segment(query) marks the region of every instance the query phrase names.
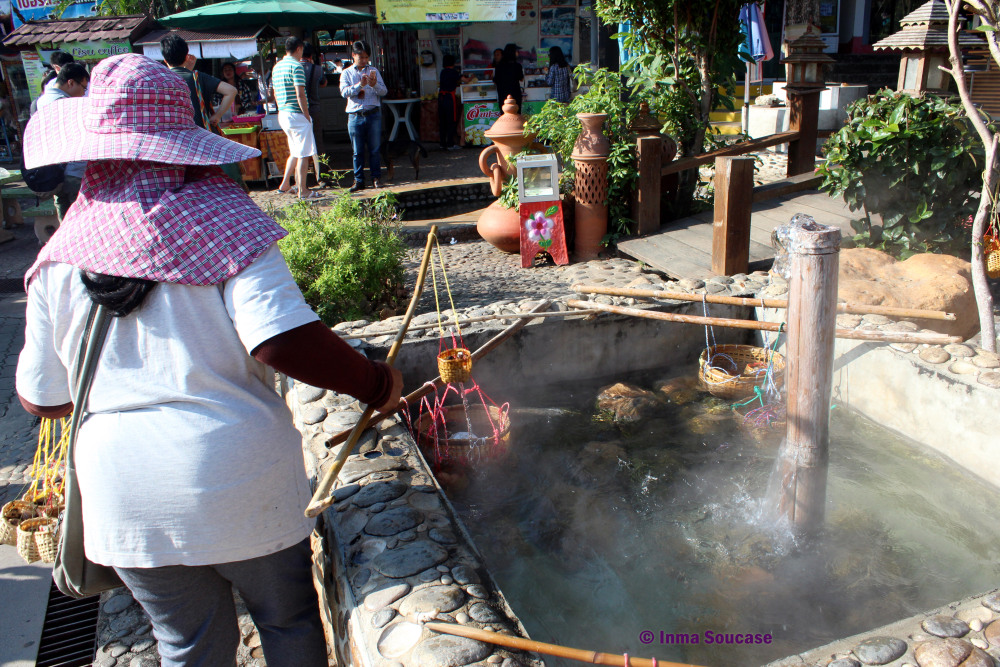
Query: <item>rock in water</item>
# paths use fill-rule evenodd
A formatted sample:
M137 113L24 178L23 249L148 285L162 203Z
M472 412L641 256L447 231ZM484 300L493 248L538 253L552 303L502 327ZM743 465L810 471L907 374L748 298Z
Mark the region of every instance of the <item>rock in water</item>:
M613 415L614 420L620 422L634 422L641 418L651 410L660 404L660 400L655 393L627 383L616 383L600 390L597 400L597 406L599 410L609 412Z

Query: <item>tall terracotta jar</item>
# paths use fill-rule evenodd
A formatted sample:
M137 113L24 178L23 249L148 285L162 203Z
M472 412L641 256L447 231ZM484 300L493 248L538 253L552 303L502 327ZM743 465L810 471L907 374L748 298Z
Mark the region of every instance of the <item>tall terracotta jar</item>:
M505 180L515 172L507 160L511 155L521 151L532 141L533 137L524 133L524 116L518 113L518 106L509 95L503 106L503 113L484 135L494 142L482 151L479 158L479 165L482 172L490 178L491 190L494 196L500 197ZM477 223L477 230L484 239L502 251L514 253L519 252L520 246L519 212L517 208L511 209L502 208L498 202L493 202L482 213ZM490 156L495 157L495 162L489 163Z
M576 169L574 188L575 204L575 233L574 252L577 260L583 261L597 258L601 248L601 241L607 233L608 213L607 200L608 196L607 159L610 153L610 140L603 134L602 125L609 115L600 113L580 113L576 115L583 127L572 154Z

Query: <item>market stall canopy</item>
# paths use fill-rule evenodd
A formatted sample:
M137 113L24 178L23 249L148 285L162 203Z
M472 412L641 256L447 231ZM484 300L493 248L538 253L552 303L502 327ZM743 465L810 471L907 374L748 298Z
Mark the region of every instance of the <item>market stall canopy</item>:
M258 54L257 39L266 39L279 35L278 31L268 26L221 29L210 31L201 31L182 29L155 29L133 43L137 47L141 47L144 55L155 60L162 60L160 42L162 38L171 33L177 34L187 42L191 54L198 58L216 58L242 60Z
M3 44L8 47L30 47L50 44L70 53L79 59L88 57L97 44L125 44L126 46L139 36L144 35L153 24L153 18L143 15L130 15L115 17L94 17L39 21L28 21L13 31L3 39ZM120 51L97 54L103 56L115 55L121 52L126 52L131 49L126 47L125 51ZM78 49L83 49L87 53L74 53L73 45L78 45Z
M229 0L229 1L200 7L161 18L159 22L170 27L206 30L213 29L268 25L280 27L334 28L349 24L363 23L376 20L373 15L308 0Z

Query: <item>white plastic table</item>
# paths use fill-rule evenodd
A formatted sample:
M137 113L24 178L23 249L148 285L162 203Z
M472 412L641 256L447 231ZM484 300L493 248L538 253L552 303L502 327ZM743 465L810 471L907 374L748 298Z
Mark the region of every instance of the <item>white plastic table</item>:
M393 141L397 134L400 125L405 126L412 141L417 141L417 133L409 119L409 114L413 104L420 101L420 98L386 99L382 98L382 103L388 106L392 113L394 118L392 128L389 135L389 141ZM402 114L399 109L402 105Z

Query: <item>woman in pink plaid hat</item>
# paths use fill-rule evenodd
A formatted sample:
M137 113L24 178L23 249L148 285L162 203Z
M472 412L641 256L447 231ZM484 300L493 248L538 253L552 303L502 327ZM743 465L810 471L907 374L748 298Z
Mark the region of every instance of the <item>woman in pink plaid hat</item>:
M265 214L216 165L251 159L260 152L195 127L188 86L165 67L141 55L129 54L106 59L92 71L90 97L69 99L39 111L28 124L24 144L27 167L78 160L89 161L78 198L26 277L28 296L26 343L19 359L15 384L23 405L32 414L53 418L69 414L80 343L93 302L107 306L114 315L97 367L75 449L88 559L114 568L152 619L163 665L234 665L239 636L231 588L239 589L256 623L269 667L327 665L327 653L312 582L308 538L313 526L302 514L311 496L304 469L301 441L282 398L274 392L270 366L304 383L347 393L386 412L396 409L402 384L399 372L361 356L321 323L302 298L275 243L286 232Z

